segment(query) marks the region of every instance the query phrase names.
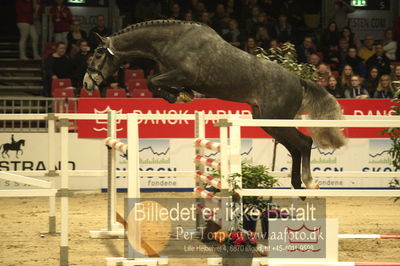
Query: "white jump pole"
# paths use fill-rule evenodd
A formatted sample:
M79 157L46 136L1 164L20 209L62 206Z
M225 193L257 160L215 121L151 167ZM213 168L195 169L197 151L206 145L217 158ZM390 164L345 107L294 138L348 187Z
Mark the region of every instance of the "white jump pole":
M117 201L116 192L116 151L108 146L107 145L108 153L108 176L107 174L108 180L108 203L107 214L108 222L107 227L108 231L113 231L118 229L116 219L116 199ZM114 109L108 113L108 136L116 140L116 113Z
M48 171L47 173L49 180L52 184L52 188L55 189L55 182L54 177L58 175L55 171L55 156L56 158L55 150L56 152L55 143L55 118L54 114L48 114L47 120L48 124ZM48 233L52 235L56 234L56 203L55 196L49 196L49 231Z
M68 207L69 188L68 171L68 133L69 119L60 119L61 129L61 186L59 190L59 195L61 198L61 231L60 254L60 266L68 266Z
M195 134L195 138L204 139L205 139L205 116L204 112L196 112L195 115ZM202 216L200 212L196 212L196 230L199 230L200 226L204 226L204 221ZM204 156L204 148L199 147L195 149L195 155ZM203 173L205 172L205 166L200 164L195 166L195 172L199 171ZM196 198L196 205L202 204L203 206L206 202L202 199ZM195 187L200 187L201 183L200 181L196 179L195 183Z

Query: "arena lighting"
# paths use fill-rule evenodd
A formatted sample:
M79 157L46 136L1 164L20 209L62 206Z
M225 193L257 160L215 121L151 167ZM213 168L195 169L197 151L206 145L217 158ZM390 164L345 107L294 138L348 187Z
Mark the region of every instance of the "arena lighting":
M68 0L68 3L79 4L85 4L86 2L86 0Z
M352 0L351 3L352 6L360 7L364 7L367 6L367 0Z

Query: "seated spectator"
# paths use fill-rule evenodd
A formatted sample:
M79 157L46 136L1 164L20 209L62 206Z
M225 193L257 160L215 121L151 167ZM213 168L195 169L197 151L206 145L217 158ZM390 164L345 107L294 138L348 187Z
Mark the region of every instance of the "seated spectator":
M180 20L184 18L183 17L181 13L181 9L179 4L175 2L172 2L172 4L170 6L168 17L172 19Z
M105 24L105 18L103 15L99 15L98 17L97 15L96 26L92 28L89 32L89 38L88 36L89 45L91 48L93 50L97 48L99 44L99 41L95 35L95 33L99 34L101 36L106 37L110 35L111 35L111 30L106 27Z
M310 55L309 60L310 61L306 62L316 67L317 69L318 67L321 62L321 58L316 54L314 53Z
M340 56L337 45L329 45L327 49L324 50L323 54L324 58L324 62L325 62L330 65L331 70L334 71L338 71L340 67L341 63Z
M55 0L55 6L53 6L50 10L50 16L53 22L54 32L54 41L57 42L61 42L66 43L68 42L67 37L68 32L70 31L70 27L72 23L72 15L71 11L68 6L64 5L64 0Z
M327 28L323 31L321 39L321 47L337 46L339 44L340 34L337 28L337 26L335 22L330 22Z
M316 53L315 46L311 37L305 36L303 42L296 50L297 50L297 58L299 63L306 63L310 61L310 58L311 54L315 54Z
M363 46L359 49L358 54L358 56L362 58L365 63L370 57L372 57L375 53L374 40L372 36L373 35L367 34L365 37L363 44Z
M195 21L200 21L201 15L203 12L207 12L207 10L203 1L196 1L197 3L192 2L192 4L194 4L192 11L193 11L193 16Z
M331 75L331 71L330 67L326 64L325 63L321 63L317 68L317 72L319 77L323 78L328 81L328 79Z
M334 96L334 97L339 98L343 98L344 96L344 92L343 88L339 85L337 80L334 76L330 76L328 79L328 86L326 87L328 92Z
M349 65L344 65L343 70L341 74L340 82L340 86L344 89L350 88L351 86L351 78L354 74L352 67Z
M193 17L192 12L189 11L185 13L184 16L184 20L187 21L193 21Z
M88 60L90 48L87 41L85 40L81 40L78 42L79 48L79 50L75 57L72 60L72 64L71 62L73 73L73 77L72 82L73 86L79 90L82 86L83 78L86 71L88 65L87 62Z
M225 33L227 34L222 35L223 40L224 39L232 45L236 47L240 47L242 42L243 42L243 36L241 32L238 27L238 22L234 19L232 19L229 24L229 32Z
M201 15L200 22L204 24L209 26L210 28L212 25L212 23L208 12L203 12Z
M319 77L317 80L317 84L324 88L327 88L328 84L328 80L324 77Z
M374 94L373 93L373 98L389 99L393 98L393 89L391 81L390 76L386 74L385 74L380 77L379 84Z
M278 48L279 46L279 42L275 39L271 39L269 42L269 49L274 48Z
M391 61L395 61L396 59L397 46L397 42L393 39L393 32L391 29L387 29L385 32L385 38L383 41L383 47L385 54Z
M251 54L255 55L256 43L254 38L250 37L248 38L247 39L245 43L244 48L243 50Z
M394 81L400 81L400 65L395 65L393 69L392 68L391 80Z
M341 63L341 66L346 59L349 47L349 44L347 40L342 38L342 39L339 40L339 45L338 49L340 65Z
M257 45L257 46L261 47L266 50L267 48L268 50L269 40L270 42L270 37L268 33L267 28L264 26L259 26L256 33L255 38Z
M71 57L75 56L78 52L79 51L79 47L78 42L81 40L87 40L87 35L85 31L80 28L81 23L77 20L74 20L72 24L72 29L67 35L68 44L67 47L67 54L71 56Z
M352 99L365 99L369 98L368 91L364 88L361 85L361 80L359 76L357 75L352 75L350 81L351 81L351 85L348 89L347 87L344 92L345 98Z
M346 26L347 27L344 27L340 34L340 38L343 39L347 40L347 43L348 41L350 47L355 47L356 49L360 49L361 47L361 43L358 37L355 33L352 32L351 28Z
M56 44L56 48L55 52L49 55L45 61L44 65L46 80L44 96L51 97L51 83L53 79L71 78L71 63L69 58L66 54L66 46L64 43L60 42Z
M280 14L277 22L273 28L272 36L278 40L278 42L282 43L291 41L292 31L292 27L290 23L288 23L287 18L288 17L284 14Z
M362 59L357 55L357 51L356 48L352 47L351 46L348 50L348 52L344 62L344 64L347 64L351 66L355 74L357 74L361 76L362 77L366 77L366 70L365 65Z
M258 16L261 14L260 9L258 6L254 6L251 10L251 16L247 19L245 23L246 25L246 31L248 35L253 36L255 35L257 26L258 26Z
M391 72L391 66L389 58L384 54L384 50L382 44L377 44L375 47L375 54L366 61L366 67L369 68L372 66L376 66L378 68L379 72L381 75L386 74L390 74Z
M225 24L224 19L225 17L229 17L225 12L225 6L222 4L217 4L215 10L214 15L212 18L212 28L222 36L223 32L222 31L223 28L227 28Z
M363 87L366 88L369 94L369 95L373 96L378 86L379 82L379 73L380 75L378 68L374 66L371 66L369 70L366 78L363 83Z

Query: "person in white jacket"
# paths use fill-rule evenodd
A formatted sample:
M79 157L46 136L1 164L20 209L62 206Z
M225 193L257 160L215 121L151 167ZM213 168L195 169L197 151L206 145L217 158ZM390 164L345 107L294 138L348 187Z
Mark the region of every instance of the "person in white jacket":
M392 29L387 29L385 32L385 38L383 41L383 48L387 57L392 61L395 61L396 59L397 43L393 38L393 33Z

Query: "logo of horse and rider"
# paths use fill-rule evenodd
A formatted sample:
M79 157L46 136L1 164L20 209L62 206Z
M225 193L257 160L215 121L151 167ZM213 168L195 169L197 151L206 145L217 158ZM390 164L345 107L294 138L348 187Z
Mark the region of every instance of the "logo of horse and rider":
M22 156L23 152L24 151L20 148L25 145L25 140L23 139L21 139L17 141L14 139L14 135L12 133L11 138L11 143L5 143L1 145L0 144L0 149L2 157L3 157L4 159L6 154L8 159L11 156L7 153L10 151L16 151L16 158L20 158L18 156L19 152Z

